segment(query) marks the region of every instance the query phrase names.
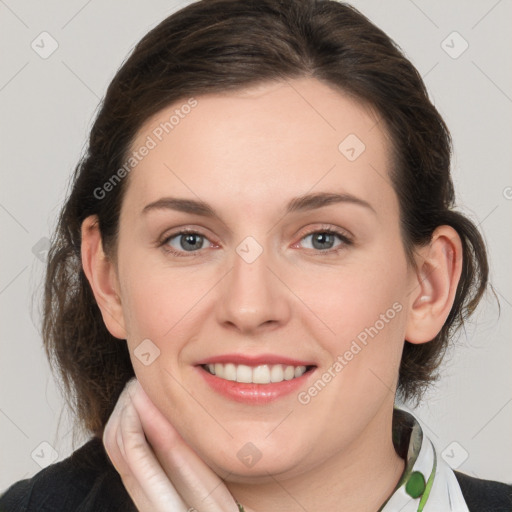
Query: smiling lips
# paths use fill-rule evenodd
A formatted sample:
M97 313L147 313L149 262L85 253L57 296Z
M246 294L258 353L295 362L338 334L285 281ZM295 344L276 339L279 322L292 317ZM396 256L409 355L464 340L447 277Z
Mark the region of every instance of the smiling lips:
M218 363L212 364L202 365L209 373L225 380L241 383L263 384L278 383L287 380L287 381L302 376L306 371L306 365L297 366L277 364L271 365L265 364L252 367L247 365L230 363Z
M238 355L230 355L211 358L199 362L196 367L210 388L232 400L250 404L264 404L295 391L304 384L306 380L317 366L307 361L301 361L273 355L264 355L257 357L250 357Z

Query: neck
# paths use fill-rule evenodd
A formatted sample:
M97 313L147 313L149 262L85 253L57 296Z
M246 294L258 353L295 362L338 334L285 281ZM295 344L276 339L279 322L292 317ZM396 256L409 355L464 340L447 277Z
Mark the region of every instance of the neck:
M226 483L231 492L244 507L246 512L290 512L300 510L311 512L323 512L327 510L335 510L345 512L359 512L378 511L382 505L392 494L405 468L405 462L395 451L392 440L392 410L388 407L378 414L351 446L334 454L320 465L292 478L272 477L271 481L259 484L245 484L230 482Z

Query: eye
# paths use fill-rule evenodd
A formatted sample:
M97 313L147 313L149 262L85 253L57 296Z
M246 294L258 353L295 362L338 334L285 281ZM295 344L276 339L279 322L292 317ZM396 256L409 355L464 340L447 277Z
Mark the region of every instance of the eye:
M324 229L318 230L318 229L304 236L301 241L306 241L305 248L315 250L324 253L328 253L337 252L347 246L352 244L352 242L344 233L331 229Z
M178 256L185 256L185 253L194 253L205 248L209 241L204 235L194 231L181 231L170 236L165 239L162 244L164 249Z
M311 231L301 238L301 241L293 246L295 247L305 241L305 249L310 249L320 254L326 254L337 253L352 244L352 240L345 234L332 228L318 229ZM199 256L201 250L207 248L209 244L213 245L206 236L196 231L190 230L183 230L166 237L160 244L164 250L176 256Z

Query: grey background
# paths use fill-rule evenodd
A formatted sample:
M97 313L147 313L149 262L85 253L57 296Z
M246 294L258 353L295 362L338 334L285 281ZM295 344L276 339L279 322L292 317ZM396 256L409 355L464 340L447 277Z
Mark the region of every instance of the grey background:
M46 362L39 333L39 300L46 245L66 190L69 176L84 146L95 110L111 78L134 44L151 28L169 14L189 2L100 0L32 1L0 0L0 41L2 56L0 71L1 153L0 221L2 256L0 271L0 378L1 382L0 409L0 492L17 479L30 477L51 461L65 458L86 440L72 442L70 417L61 414L63 402ZM491 257L491 277L501 304L501 315L491 295L485 300L443 364L443 379L415 412L429 436L451 465L476 476L512 482L512 379L511 364L512 298L510 225L512 205L511 143L512 79L511 57L512 41L512 2L508 0L453 1L361 0L352 3L389 34L401 46L423 76L434 101L452 131L455 149L453 168L459 206L483 229ZM39 36L45 30L59 43L56 51L45 60L31 47L32 41L47 52L52 42ZM469 46L460 56L465 40Z

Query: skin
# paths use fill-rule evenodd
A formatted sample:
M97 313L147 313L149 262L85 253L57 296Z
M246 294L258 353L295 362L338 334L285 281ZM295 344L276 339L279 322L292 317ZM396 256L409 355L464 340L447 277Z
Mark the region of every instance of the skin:
M333 510L358 511L377 510L392 493L404 469L404 462L394 451L391 435L392 410L404 338L413 343L426 343L437 335L450 311L461 270L461 242L456 232L448 226L438 226L429 245L416 248L414 266L407 261L400 232L398 199L389 181L390 145L384 126L369 108L311 77L288 82L268 83L235 93L200 96L196 107L132 170L121 211L116 258L105 256L95 217L87 218L82 227L82 262L109 331L127 342L146 405L161 415L161 428L148 437L169 480L180 472L160 431L177 432L179 446L191 450L183 459L201 461L190 470L205 479L221 476L227 484L211 495L225 500L227 490L251 511L293 511L300 505L309 511ZM199 377L195 366L200 359L222 354L275 354L314 362L317 367L302 390L306 390L346 352L361 331L375 324L396 303L401 309L306 406L300 403L295 392L265 406L236 403L216 393ZM284 207L294 197L317 192L348 193L368 203L371 208L348 202L331 204L317 209L285 214ZM143 212L145 206L167 196L207 201L217 214L211 218L164 208ZM158 242L188 226L207 237L195 256L181 247L179 235L167 243L186 256L171 255ZM347 245L335 236L331 253L315 248L307 231L325 233L325 228L338 230L353 242ZM164 122L186 99L158 113L140 129L132 148L139 148L159 123ZM356 134L367 148L355 161L349 161L337 147L350 134ZM151 339L161 354L147 367L133 354L143 339ZM235 250L250 235L264 250L254 262L248 264ZM246 467L236 454L248 441L257 447L262 457L253 467ZM128 480L144 481L133 477L112 441L125 486ZM131 411L132 425L144 425L141 419L125 404L121 410ZM194 486L177 478L182 497ZM117 439L120 422L116 419L108 436Z

